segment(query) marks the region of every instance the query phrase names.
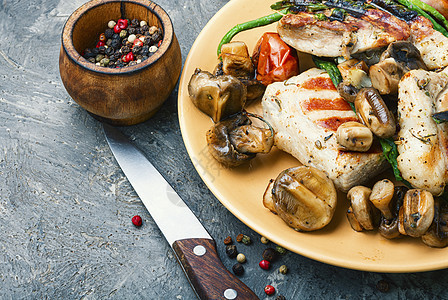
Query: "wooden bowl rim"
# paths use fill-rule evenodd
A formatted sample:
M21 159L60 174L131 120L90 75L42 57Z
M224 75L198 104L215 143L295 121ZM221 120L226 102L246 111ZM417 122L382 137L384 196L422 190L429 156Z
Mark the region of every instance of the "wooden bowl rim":
M103 74L126 75L142 70L156 63L167 51L173 41L174 32L172 22L170 17L162 7L151 1L147 0L93 0L84 4L71 14L64 26L61 38L62 40L61 44L65 53L67 54L68 58L81 67L88 70ZM155 53L147 59L135 65L121 68L111 68L99 66L85 59L75 48L73 42L73 30L80 18L88 11L100 6L115 2L130 3L137 4L150 11L161 21L163 33L163 37L161 45Z

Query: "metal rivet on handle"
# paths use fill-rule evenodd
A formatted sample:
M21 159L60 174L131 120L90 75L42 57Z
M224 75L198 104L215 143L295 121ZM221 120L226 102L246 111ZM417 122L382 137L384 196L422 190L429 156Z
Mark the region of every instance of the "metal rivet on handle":
M224 291L224 296L226 299L233 300L231 299L236 299L237 295L237 291L234 290L229 288Z
M201 245L198 245L194 247L193 251L195 255L200 256L204 255L206 253L206 249L205 247Z

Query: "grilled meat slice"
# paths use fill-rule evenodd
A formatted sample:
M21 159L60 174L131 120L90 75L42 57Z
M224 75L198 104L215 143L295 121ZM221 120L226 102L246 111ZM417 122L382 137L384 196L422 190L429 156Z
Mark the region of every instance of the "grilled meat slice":
M413 70L404 75L399 84L399 97L398 108L400 129L398 133L398 167L404 179L408 181L413 187L427 190L436 195L441 194L448 180L448 167L447 160L448 152L446 123L438 125L431 117L437 106L442 107L446 101L446 87L448 83L448 77L445 72L438 73L421 70Z
M336 131L340 124L350 121L359 121L356 115L352 110L348 103L344 101L338 93L327 73L319 69L313 68L284 82L279 82L269 85L262 100L264 119L271 124L276 132L275 141L277 147L291 154L299 160L302 164L315 167L325 172L333 181L338 189L346 192L353 186L361 184L387 168L388 164L383 157L381 149L378 145L373 145L368 152L345 152L340 150L336 138Z
M319 20L314 13L301 12L284 16L278 23L277 30L283 40L291 46L302 52L313 54L317 56L334 57L343 56L348 59L352 54L386 46L394 41L407 40L410 35L410 29L407 23L386 12L375 9L368 9L365 14L357 18L350 15L346 16L344 21Z
M438 31L434 29L432 23L427 19L421 16L420 16L409 22L411 30L411 35L410 40L420 52L422 58L428 69L432 70L448 66L448 38Z

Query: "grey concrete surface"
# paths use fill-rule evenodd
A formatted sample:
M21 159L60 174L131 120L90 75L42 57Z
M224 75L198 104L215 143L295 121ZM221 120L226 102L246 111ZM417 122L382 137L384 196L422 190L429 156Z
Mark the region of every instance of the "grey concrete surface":
M194 294L171 250L115 161L104 139L100 124L74 102L66 92L59 77L58 60L62 27L68 17L85 0L0 0L0 299L195 299ZM266 284L272 284L287 299L440 299L448 297L448 270L409 274L387 274L356 271L332 266L311 260L294 253L286 253L269 272L262 270L257 265L265 246L259 242L260 236L251 230L225 209L209 191L195 170L184 147L177 118L177 87L157 115L148 122L122 129L148 156L188 204L217 242L219 253L228 269L236 262L226 257L222 241L227 235L248 234L255 242L250 246L238 246L248 259L245 274L240 278L263 299L275 299L264 294L263 289ZM180 43L184 61L197 35L207 22L227 1L223 0L158 0L159 4L170 14ZM136 229L131 223L131 216L141 214L145 225ZM382 294L375 285L382 279L390 283L390 291ZM285 263L291 271L286 275L279 274L275 269Z

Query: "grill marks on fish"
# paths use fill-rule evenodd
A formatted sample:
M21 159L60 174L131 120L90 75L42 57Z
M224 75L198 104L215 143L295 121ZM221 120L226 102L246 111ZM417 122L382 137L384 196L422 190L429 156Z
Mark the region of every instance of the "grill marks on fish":
M305 114L311 111L322 110L331 110L346 111L350 111L351 109L350 105L342 98L340 97L338 98L331 99L319 98L311 98L301 103L302 110L303 110Z
M358 122L358 119L353 117L344 118L336 117L327 117L329 118L319 119L321 120L316 120L315 123L323 128L336 132L339 126L344 123L352 121L354 121Z
M408 39L410 35L410 29L406 22L401 20L386 12L376 9L368 9L365 14L358 18L348 15L343 22L326 20L321 21L316 18L313 13L302 12L295 14L290 14L285 16L279 21L277 29L280 35L285 42L300 51L320 56L331 57L343 56L347 58L352 54L388 45L391 42ZM328 10L327 15L331 14Z
M299 87L304 89L311 90L331 90L335 91L337 90L332 81L328 76L328 78L324 77L317 77L315 78L311 78L300 84Z

